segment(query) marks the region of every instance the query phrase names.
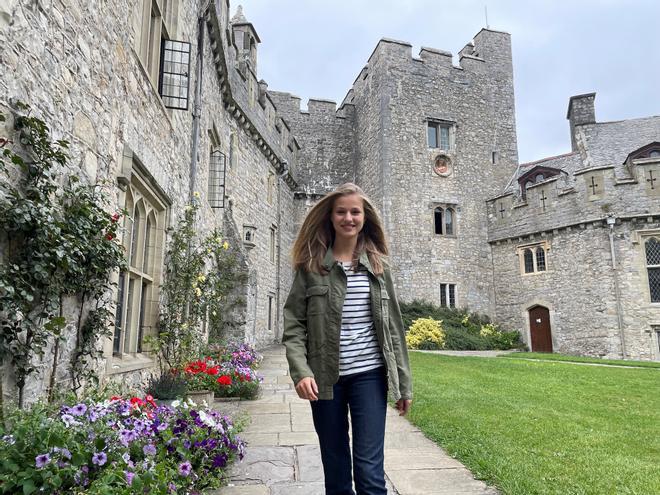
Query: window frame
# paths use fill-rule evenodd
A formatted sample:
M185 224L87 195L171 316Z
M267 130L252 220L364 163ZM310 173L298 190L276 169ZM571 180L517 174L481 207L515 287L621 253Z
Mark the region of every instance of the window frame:
M545 273L549 271L548 266L548 253L550 249L549 242L547 241L546 241L523 245L517 247L517 255L519 259L519 271L522 276L537 275ZM539 268L542 263L543 267ZM540 256L540 251L543 254Z
M168 205L150 185L138 170L134 168L124 194L123 203L129 214L124 216L121 241L128 254L127 267L118 274L118 282L114 297L116 302L115 313L115 327L112 337L111 353L112 361L141 356L144 352L143 343L145 337L154 334L157 330L158 305L164 258L165 235L168 210ZM121 366L112 365L113 369Z
M447 152L453 151L455 147L455 122L440 120L427 119L426 124L426 141L428 149L437 150L441 150ZM442 130L446 130L446 147L443 147L443 141ZM433 136L433 143L431 138Z
M433 210L433 227L432 231L435 236L452 237L457 237L457 214L458 206L453 204L435 203L432 204ZM448 225L452 229L449 233ZM452 220L448 220L449 217Z
M456 308L456 284L442 283L440 285L440 307Z
M660 272L660 263L656 264L650 262L646 245L653 241L659 246L658 249L660 249L660 235L650 235L644 237L642 245L643 260L646 271L646 273L649 301L650 303L656 305L660 304L660 276L657 282L657 287L655 287L655 291L657 295L654 301L654 287L652 285L651 270Z

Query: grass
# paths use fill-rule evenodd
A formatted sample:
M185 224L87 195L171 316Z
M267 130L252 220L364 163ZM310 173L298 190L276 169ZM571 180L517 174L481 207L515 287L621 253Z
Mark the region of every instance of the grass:
M429 437L466 465L477 477L497 486L506 495L554 494L560 495L647 495L660 493L660 375L653 369L577 366L539 361L448 356L411 352L415 397L410 419Z
M588 363L593 363L605 365L627 366L636 367L660 368L660 362L656 361L615 360L590 357L573 356L569 355L550 353L521 352L502 355L498 356L499 357L519 359L542 360L563 361L567 362Z

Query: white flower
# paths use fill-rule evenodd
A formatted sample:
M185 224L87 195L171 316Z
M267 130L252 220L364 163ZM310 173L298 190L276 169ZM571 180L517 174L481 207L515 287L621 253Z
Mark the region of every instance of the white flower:
M179 400L174 400L171 404L171 405L173 408L177 408L181 405L181 401Z

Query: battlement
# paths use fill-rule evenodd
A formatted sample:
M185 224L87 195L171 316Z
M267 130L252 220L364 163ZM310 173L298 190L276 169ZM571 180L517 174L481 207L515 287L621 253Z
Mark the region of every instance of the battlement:
M491 198L487 203L489 230L489 241L495 241L525 236L540 232L547 232L586 222L599 221L610 215L617 217L622 215L643 217L660 214L658 199L660 195L657 191L649 186L646 176L651 168L658 165L657 161L652 164L640 161L632 171L631 176L621 180L615 173L617 167L611 166L594 167L577 170L569 177L562 175L549 178L528 186L523 197L521 192L511 192Z
M373 66L383 63L398 65L403 64L422 63L434 68L447 68L483 71L483 64L487 65L489 70L495 70L512 71L511 48L511 35L505 32L486 29L482 29L458 54L459 66L453 65L453 54L449 51L428 47L421 47L418 58L412 57L412 45L407 42L383 37L378 43L368 60L368 65L356 79L356 83L365 77L364 71Z

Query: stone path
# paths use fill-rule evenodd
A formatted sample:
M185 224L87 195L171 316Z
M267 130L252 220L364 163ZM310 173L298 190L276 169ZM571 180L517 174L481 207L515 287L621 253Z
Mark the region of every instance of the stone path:
M215 495L324 495L323 474L317 437L314 431L309 403L298 398L290 379L283 346L273 346L263 352L264 358L259 371L264 377L263 396L255 401L215 403L216 408L232 416L246 410L252 418L250 424L241 435L248 443L247 453L243 461L232 466L229 485L217 491ZM385 447L385 469L389 495L497 495L496 490L475 479L466 468L425 437L421 432L393 409L388 407Z

